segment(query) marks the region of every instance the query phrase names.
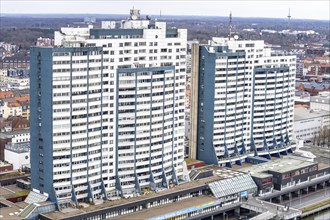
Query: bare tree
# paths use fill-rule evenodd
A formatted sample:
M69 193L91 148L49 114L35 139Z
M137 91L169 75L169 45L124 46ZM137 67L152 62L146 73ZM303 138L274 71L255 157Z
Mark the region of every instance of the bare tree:
M320 131L316 133L313 138L313 145L315 145L316 144L317 146L330 148L330 127L325 126L319 130Z
M330 148L330 127L328 127L330 126L326 127L326 132L325 130L326 136L325 140L326 144L326 147L329 148Z

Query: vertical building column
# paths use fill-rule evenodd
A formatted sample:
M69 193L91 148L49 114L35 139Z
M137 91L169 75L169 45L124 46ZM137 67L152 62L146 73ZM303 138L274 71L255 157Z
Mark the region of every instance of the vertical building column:
M191 94L190 101L191 105L190 114L190 130L189 151L189 157L192 159L196 159L197 155L197 140L198 134L197 136L198 124L198 101L199 79L199 44L197 43L193 43L192 46L192 64L191 85L191 91L190 96Z

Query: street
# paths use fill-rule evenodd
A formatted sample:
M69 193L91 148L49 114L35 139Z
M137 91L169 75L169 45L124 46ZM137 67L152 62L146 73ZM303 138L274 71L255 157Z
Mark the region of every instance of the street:
M289 200L282 203L284 205L288 205L291 207L297 208L299 209L305 207L321 202L325 200L329 200L330 196L330 188L324 188L326 189L319 190L316 192L311 193L307 195L301 195L292 199L289 202Z

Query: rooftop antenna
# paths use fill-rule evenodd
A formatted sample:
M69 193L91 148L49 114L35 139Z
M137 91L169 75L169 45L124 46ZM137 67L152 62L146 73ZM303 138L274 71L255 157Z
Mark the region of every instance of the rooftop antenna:
M287 17L288 17L288 25L290 25L290 21L291 17L290 12L290 7L289 9L289 13Z
M229 41L231 39L232 27L232 12L230 12L229 19Z

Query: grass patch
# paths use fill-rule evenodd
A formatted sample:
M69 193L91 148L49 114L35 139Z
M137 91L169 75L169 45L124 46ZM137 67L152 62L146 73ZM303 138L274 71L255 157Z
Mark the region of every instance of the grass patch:
M14 198L23 196L27 196L29 194L30 190L23 190L25 191L21 191L11 194L5 195L6 200L7 199L10 198Z
M303 213L308 212L321 207L325 206L330 204L330 200L326 200L326 201L321 202L307 207L302 209L302 211Z
M6 179L14 177L18 177L26 175L26 173L22 172L12 171L14 172L11 172L0 174L0 178L2 179Z
M201 162L199 161L194 159L188 158L186 158L184 159L187 164L196 163L197 162Z

